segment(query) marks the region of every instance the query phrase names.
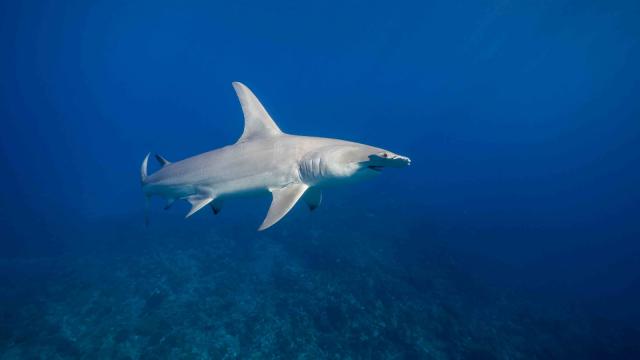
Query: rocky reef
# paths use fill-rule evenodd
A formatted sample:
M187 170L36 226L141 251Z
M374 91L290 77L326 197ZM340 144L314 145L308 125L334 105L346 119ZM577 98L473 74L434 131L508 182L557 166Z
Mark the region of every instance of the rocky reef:
M396 232L394 240L380 234L379 228L365 233L343 227L337 228L278 230L268 233L230 229L219 231L197 227L179 231L172 229L137 233L113 226L85 242L85 248L62 256L25 259L5 259L0 262L0 359L401 359L577 359L632 358L639 355L638 332L565 308L544 308L528 300L525 296L487 285L460 271L441 248L426 241L420 252L403 244L404 234Z

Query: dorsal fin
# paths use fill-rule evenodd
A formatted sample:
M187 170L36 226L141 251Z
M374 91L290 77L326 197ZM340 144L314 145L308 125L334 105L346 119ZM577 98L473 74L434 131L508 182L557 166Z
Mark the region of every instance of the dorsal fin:
M156 161L157 160L160 164L160 165L164 167L165 166L169 164L171 164L171 162L167 160L167 159L162 156L158 154L155 154Z
M272 119L260 102L250 89L241 83L237 82L232 83L241 104L244 117L244 130L238 142L242 142L254 138L273 136L282 134L282 132Z

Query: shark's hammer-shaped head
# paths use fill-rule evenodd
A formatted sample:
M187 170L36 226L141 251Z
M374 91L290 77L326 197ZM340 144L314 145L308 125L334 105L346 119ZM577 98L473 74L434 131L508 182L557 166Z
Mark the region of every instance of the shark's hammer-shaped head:
M340 143L342 144L324 146L307 154L301 162L300 171L303 180L308 183L320 185L327 185L369 178L377 175L387 168L400 168L410 165L411 161L408 157L402 156L383 149L356 143Z

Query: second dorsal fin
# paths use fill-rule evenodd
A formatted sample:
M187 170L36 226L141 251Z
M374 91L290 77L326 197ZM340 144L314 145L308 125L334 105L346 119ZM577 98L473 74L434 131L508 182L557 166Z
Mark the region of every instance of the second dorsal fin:
M160 165L164 167L165 166L169 164L171 164L171 162L167 160L167 159L162 156L158 154L155 155L156 160L160 163Z
M276 136L283 133L270 116L257 98L248 87L239 82L233 82L232 84L241 104L244 117L244 130L238 142L246 141L250 139L263 137Z

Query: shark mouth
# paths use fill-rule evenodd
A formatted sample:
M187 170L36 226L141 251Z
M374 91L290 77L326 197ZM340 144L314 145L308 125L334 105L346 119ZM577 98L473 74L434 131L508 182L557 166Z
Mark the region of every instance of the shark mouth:
M377 172L381 172L384 168L383 166L370 165L372 166L368 166L368 168Z

